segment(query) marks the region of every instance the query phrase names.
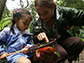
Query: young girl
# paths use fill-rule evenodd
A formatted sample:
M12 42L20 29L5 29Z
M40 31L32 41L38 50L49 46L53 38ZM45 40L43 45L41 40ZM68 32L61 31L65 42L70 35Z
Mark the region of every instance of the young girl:
M70 29L71 26L79 26L84 25L84 12L82 10L78 10L73 8L61 7L55 4L53 0L35 0L35 7L37 14L38 12L39 18L36 22L35 20L31 22L30 28L31 26L30 30L34 35L35 43L42 42L44 39L48 44L49 40L49 39L53 38L51 39L55 38L57 39L56 41L55 48L59 51L60 57L56 62L56 63L60 63L66 59L66 58L70 61L68 62L72 62L72 60L76 59L79 55L79 53L83 50L84 44L84 43L80 38L76 37L71 37L71 35L69 34L67 30Z
M32 18L31 14L30 13L27 9L23 8L19 8L21 9L17 9L13 11L12 25L8 27L7 27L3 30L1 31L0 36L0 56L1 54L0 59L5 59L6 58L9 63L31 63L30 59L27 59L33 56L33 54L28 51L28 48L34 45L33 44L31 41L32 41L32 34L27 30L30 22L31 22ZM20 51L18 50L22 50L22 52L20 53L14 54L7 57L7 55L13 52ZM5 50L3 47L3 43L5 46Z

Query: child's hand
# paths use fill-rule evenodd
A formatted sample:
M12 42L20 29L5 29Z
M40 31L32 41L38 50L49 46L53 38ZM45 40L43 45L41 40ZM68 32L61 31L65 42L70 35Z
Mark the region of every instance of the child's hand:
M8 55L8 53L4 52L6 53L3 53L0 57L0 59L6 59L6 58Z
M28 50L29 48L27 45L26 47L22 49L22 53L26 54L30 51Z

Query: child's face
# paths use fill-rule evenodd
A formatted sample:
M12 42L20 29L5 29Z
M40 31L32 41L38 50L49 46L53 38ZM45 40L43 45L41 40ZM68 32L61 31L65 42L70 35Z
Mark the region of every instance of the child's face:
M26 18L21 19L18 21L16 21L16 27L21 31L26 31L24 30L28 29L29 24L31 20L29 17L24 17Z
M40 18L41 17L45 22L46 20L46 22L50 20L50 19L53 15L54 12L53 11L55 10L50 8L37 6L35 7L37 12Z

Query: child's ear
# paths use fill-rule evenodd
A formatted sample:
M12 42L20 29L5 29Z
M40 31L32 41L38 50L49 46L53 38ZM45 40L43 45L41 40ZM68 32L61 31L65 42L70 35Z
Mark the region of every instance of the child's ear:
M18 20L15 16L15 22L18 21Z

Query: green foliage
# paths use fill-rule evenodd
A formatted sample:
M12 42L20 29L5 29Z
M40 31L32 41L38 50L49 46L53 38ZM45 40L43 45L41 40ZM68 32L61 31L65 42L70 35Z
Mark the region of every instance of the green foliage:
M0 21L0 31L1 31L6 27L10 25L11 25L12 22L9 20L12 19L8 17L6 18L5 18Z
M31 12L33 19L36 15L36 11L34 5L34 1L31 1L31 3L28 8Z
M11 0L14 1L16 0Z
M35 16L32 20L32 21L36 21L36 17ZM31 24L30 22L28 29L29 32L30 30L30 28Z
M79 29L79 34L76 33L76 37L80 37L84 42L84 26L81 26L80 30L79 28L78 31Z
M61 6L70 7L78 9L84 10L84 1L82 0L57 0L56 3Z

